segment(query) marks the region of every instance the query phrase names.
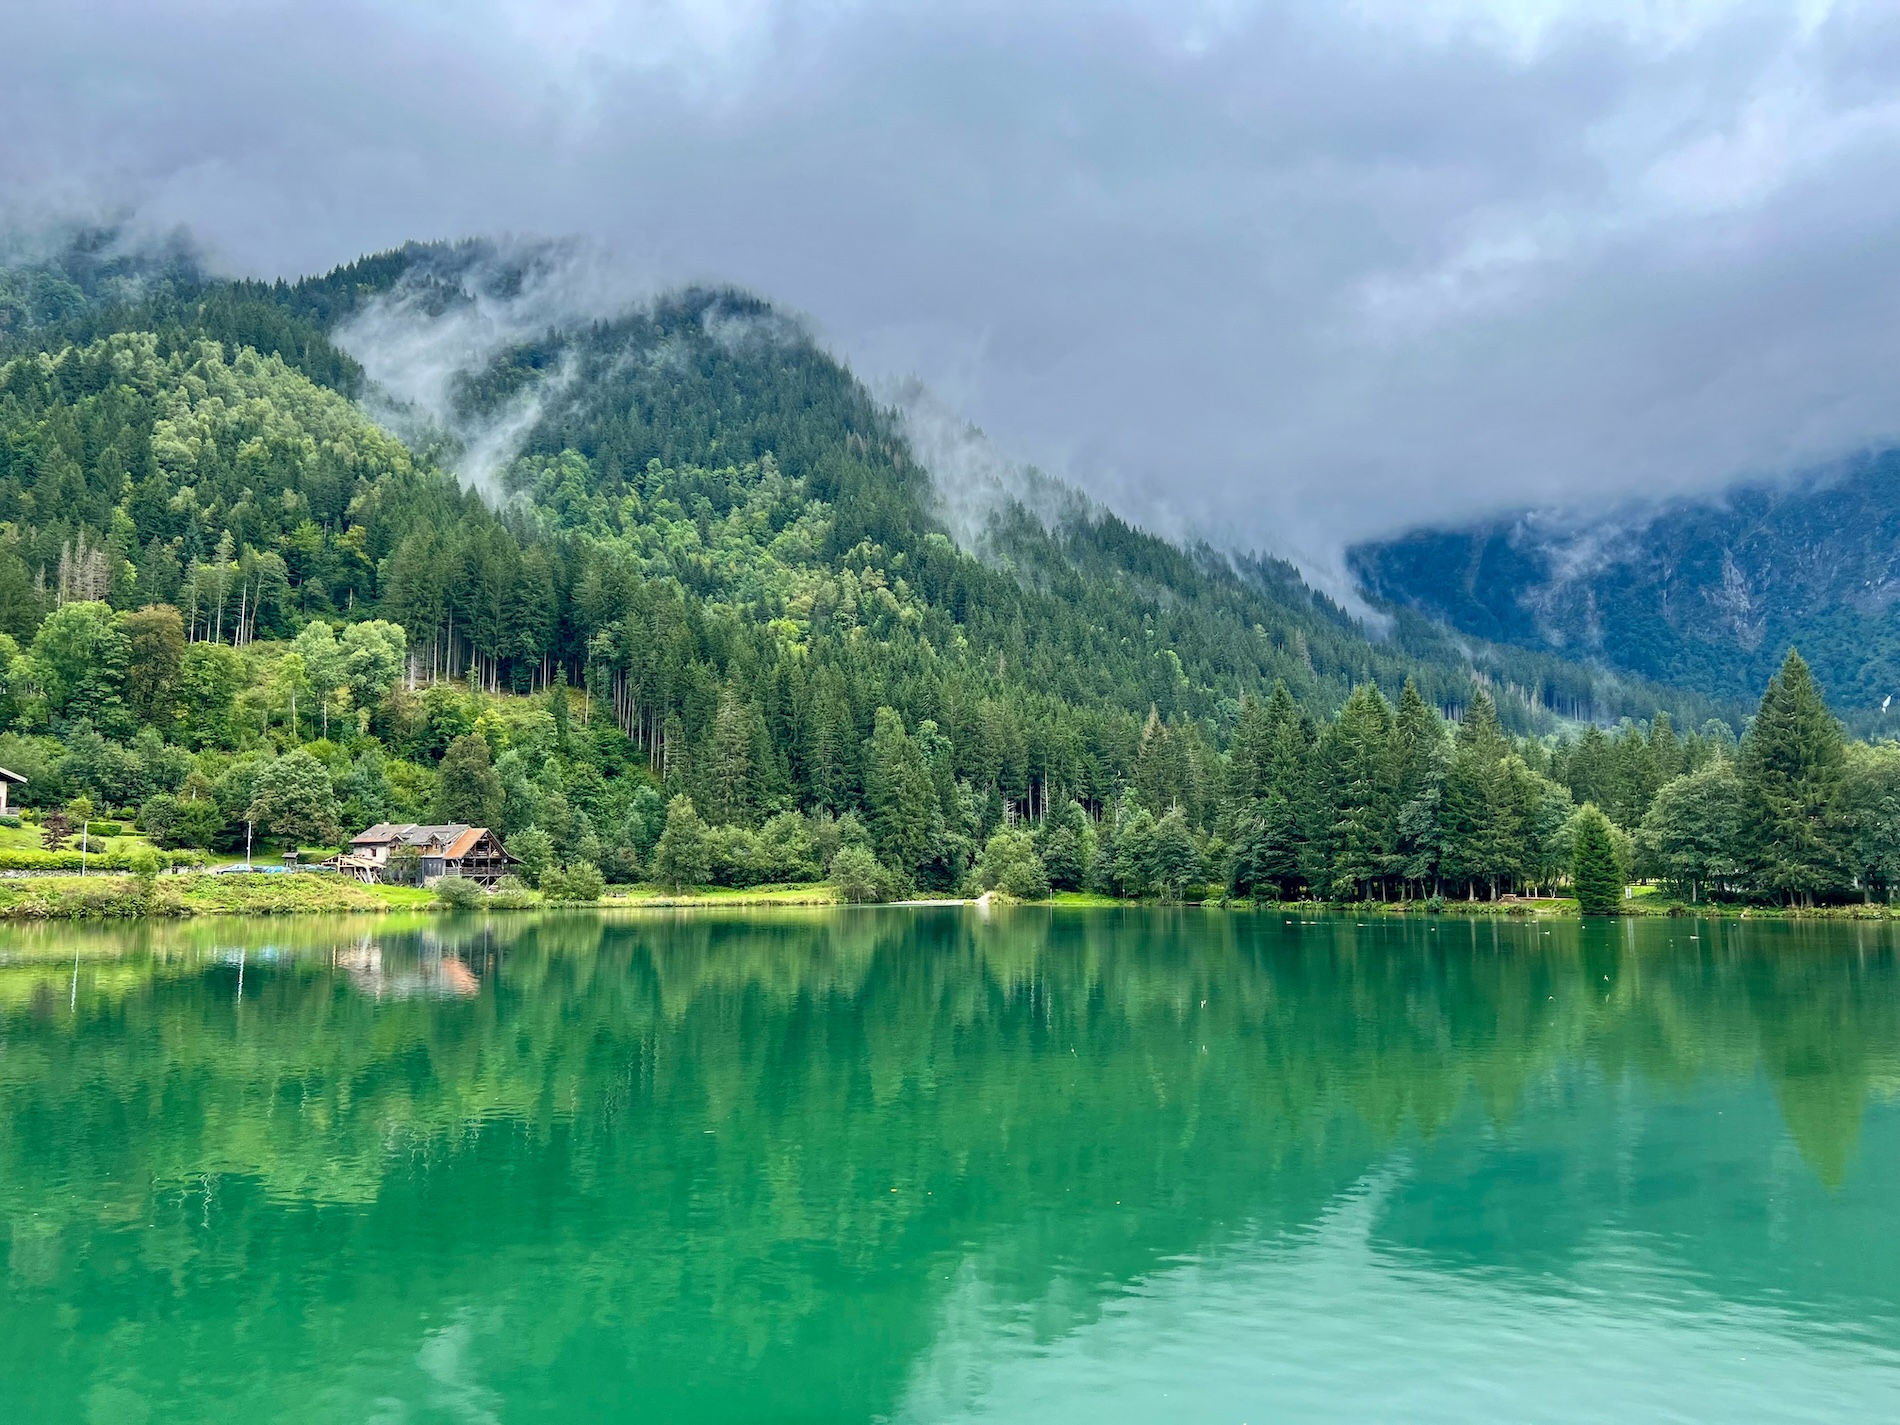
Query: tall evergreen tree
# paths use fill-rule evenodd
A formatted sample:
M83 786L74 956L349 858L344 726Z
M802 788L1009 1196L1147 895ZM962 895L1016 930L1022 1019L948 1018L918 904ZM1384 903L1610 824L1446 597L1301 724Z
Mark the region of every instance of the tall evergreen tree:
M1307 803L1313 792L1310 773L1311 731L1283 682L1277 682L1261 713L1253 770L1257 792L1231 808L1230 836L1231 854L1230 883L1238 894L1288 899L1295 897L1305 879Z
M1354 690L1337 718L1322 736L1318 755L1327 789L1327 813L1323 844L1327 852L1324 882L1333 896L1344 899L1369 898L1389 864L1396 813L1392 752L1393 711L1376 687L1364 683Z
M1402 690L1392 730L1392 767L1394 815L1388 870L1400 882L1414 886L1428 884L1434 878L1441 849L1439 813L1446 759L1445 732L1442 719L1425 701L1409 676Z
M1586 804L1579 814L1575 831L1572 867L1572 878L1581 912L1589 917L1618 913L1623 898L1624 884L1607 820L1593 804Z
M943 832L942 819L929 769L915 740L906 731L900 714L888 707L879 707L868 752L866 796L872 837L880 862L911 884L932 853L933 845Z
M1779 672L1772 678L1741 746L1737 769L1742 791L1741 850L1745 868L1759 889L1782 899L1806 903L1842 889L1848 874L1846 833L1838 797L1846 762L1843 736L1798 652L1791 648Z

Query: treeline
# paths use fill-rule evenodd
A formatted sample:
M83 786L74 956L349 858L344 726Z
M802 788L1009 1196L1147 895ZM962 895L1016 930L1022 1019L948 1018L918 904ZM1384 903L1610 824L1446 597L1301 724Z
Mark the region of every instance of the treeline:
M593 864L613 878L694 873L732 883L828 874L839 854L863 889L1051 882L1163 895L1222 880L1238 894L1492 894L1561 881L1569 805L1594 802L1633 833L1664 783L1713 759L1725 730L1675 740L1659 704L1704 724L1716 708L1614 683L1554 659L1491 648L1469 655L1414 620L1380 644L1283 566L1174 547L1101 512L1078 512L1053 530L1021 509L1000 510L981 561L946 539L896 421L839 365L754 298L696 291L582 330L553 330L467 377L457 399L479 417L562 373L493 507L356 409L360 372L326 335L338 321L397 290L441 306L517 279L479 247L404 249L293 285L210 282L175 262L153 277L89 258L58 279L13 280L0 386L0 762L28 775L27 804L137 807L162 841L231 850L249 829L316 844L375 819L473 820L528 839L538 861ZM1645 718L1648 731L1554 743L1558 712ZM1365 748L1409 738L1394 784L1374 792ZM656 873L669 806L684 797L679 830ZM1274 780L1307 788L1283 808ZM1326 808L1357 808L1342 831Z
M293 641L191 642L185 616L168 604L123 613L92 600L55 609L25 648L0 634L0 763L28 778L19 801L81 817L123 809L163 847L237 850L250 835L324 846L375 820L461 821L499 828L532 882L555 870L682 885L834 880L854 899L982 887L1035 898L1055 889L1180 898L1216 889L1251 899L1352 901L1545 894L1572 888L1593 845L1604 844L1615 891L1634 875L1665 880L1686 899L1755 898L1797 903L1890 896L1900 873L1900 746L1849 744L1792 651L1739 744L1720 721L1680 737L1668 716L1572 738L1511 736L1482 690L1452 725L1407 682L1395 705L1366 683L1328 720L1303 710L1284 686L1243 702L1229 746L1217 748L1197 721L1098 722L1095 744L1066 743L1063 704L959 697L955 679L934 685L941 722L878 704L862 737L853 698L871 695L848 659L779 656L759 683L707 681L692 715L628 729L624 702L555 680L532 698L493 693L479 679L417 681L404 629L386 621L308 622ZM1096 761L1095 750L1120 738L1121 756ZM664 619L639 646L664 646Z

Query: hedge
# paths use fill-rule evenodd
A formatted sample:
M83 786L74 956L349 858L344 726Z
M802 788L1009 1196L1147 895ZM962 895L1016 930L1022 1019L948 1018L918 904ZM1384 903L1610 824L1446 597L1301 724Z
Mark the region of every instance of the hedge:
M52 851L23 848L0 848L0 871L65 871L96 870L102 872L124 872L131 869L129 851L85 855L76 849ZM162 865L168 866L205 864L205 853L197 850L156 851Z

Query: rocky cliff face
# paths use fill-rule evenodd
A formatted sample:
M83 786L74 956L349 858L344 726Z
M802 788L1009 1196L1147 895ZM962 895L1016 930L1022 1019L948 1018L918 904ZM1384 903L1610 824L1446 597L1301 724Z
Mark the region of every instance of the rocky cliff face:
M1836 707L1870 716L1900 684L1900 451L1887 451L1793 483L1737 486L1717 497L1586 518L1562 511L1524 512L1460 528L1422 530L1352 551L1352 564L1370 597L1414 608L1473 634L1557 652L1723 697L1744 697L1763 684L1791 643L1801 648Z

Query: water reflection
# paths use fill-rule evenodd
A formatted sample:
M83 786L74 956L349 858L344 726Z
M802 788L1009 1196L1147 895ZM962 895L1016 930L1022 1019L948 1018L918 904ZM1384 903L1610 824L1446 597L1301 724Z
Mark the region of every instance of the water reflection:
M1152 1398L1114 1377L1152 1345L1143 1381L1206 1379L1299 1413L1380 1414L1372 1355L1342 1344L1359 1327L1403 1355L1435 1337L1404 1320L1456 1299L1499 1360L1574 1307L1608 1349L1670 1326L1721 1355L1730 1329L1798 1354L1840 1331L1882 1359L1900 1345L1899 1211L1882 1188L1900 1166L1900 981L1892 935L1879 925L1370 923L1160 912L974 914L944 910L363 922L11 932L0 951L0 1217L10 1274L0 1304L0 1388L50 1419L85 1415L91 1390L180 1419L200 1396L262 1417L367 1418L394 1401L409 1417L613 1413L634 1396L654 1418L943 1418L982 1404L1041 1419L1106 1388L1121 1419ZM1364 1389L1298 1386L1328 1360ZM1667 1408L1662 1398L1625 1394L1625 1411Z

